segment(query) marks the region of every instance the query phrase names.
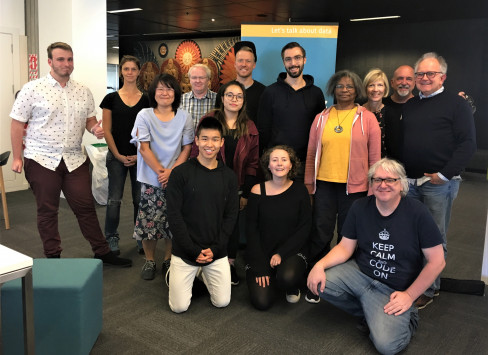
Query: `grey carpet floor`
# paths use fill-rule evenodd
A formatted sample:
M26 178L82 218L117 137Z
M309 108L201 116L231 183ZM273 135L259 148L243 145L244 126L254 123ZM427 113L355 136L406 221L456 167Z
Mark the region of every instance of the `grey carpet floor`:
M243 280L240 285L232 288L232 301L226 309L217 309L212 306L207 295L194 298L188 312L178 315L171 312L168 305L168 290L163 281L158 263L158 277L152 281L143 281L139 275L145 258L137 254L136 243L132 239L132 215L128 189L121 210L120 231L122 256L132 258L134 265L129 269L104 268L103 329L90 354L104 354L292 354L301 353L340 354L374 354L375 350L368 338L355 329L356 319L322 301L316 305L309 304L302 298L298 304L287 304L284 294L268 312L256 311L249 303L247 289ZM442 292L430 306L420 312L420 326L404 354L488 354L488 298L484 297ZM442 277L480 280L488 201L488 182L483 174L466 173L457 199L454 204L452 220L448 235L449 256ZM0 219L0 243L36 258L43 257L42 248L36 227L36 209L31 191L7 193L11 226L9 231L4 230L4 221ZM59 227L63 242L63 257L92 257L90 247L81 235L75 218L66 202L61 201ZM105 219L105 207L98 206L97 211L102 227ZM244 277L242 252L237 261L239 276ZM158 255L162 257L162 244L158 248Z

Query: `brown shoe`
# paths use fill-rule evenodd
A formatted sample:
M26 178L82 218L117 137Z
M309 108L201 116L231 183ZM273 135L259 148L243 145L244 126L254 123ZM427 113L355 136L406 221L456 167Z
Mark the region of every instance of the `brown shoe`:
M428 305L433 302L433 297L429 297L423 294L415 301L414 305L419 310L424 308Z

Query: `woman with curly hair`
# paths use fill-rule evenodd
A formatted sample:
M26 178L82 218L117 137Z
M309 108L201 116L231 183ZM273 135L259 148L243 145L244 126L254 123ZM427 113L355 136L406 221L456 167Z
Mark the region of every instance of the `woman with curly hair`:
M249 200L247 215L247 238L248 242L246 255L248 264L246 268L246 277L252 305L260 310L265 310L271 307L279 290L286 292L286 298L289 303L297 303L300 298L300 291L299 287L307 268L307 263L302 251L308 240L312 223L312 214L309 196L307 190L303 184L292 180L296 175L299 168L299 161L293 149L287 146L279 145L267 150L261 159L261 163L266 175L267 181L256 185L252 188Z

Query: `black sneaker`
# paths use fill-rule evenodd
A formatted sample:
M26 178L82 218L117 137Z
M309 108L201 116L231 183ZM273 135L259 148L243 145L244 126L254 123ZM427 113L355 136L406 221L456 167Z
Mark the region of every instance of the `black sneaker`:
M155 277L156 269L156 265L155 261L150 260L146 260L146 261L141 271L141 278L145 280L153 280Z
M168 260L163 261L162 268L162 275L165 283L169 288L169 272L171 259L166 259Z
M231 278L231 285L237 286L238 285L239 285L240 280L237 274L236 268L235 265L230 264Z
M308 303L315 304L319 303L320 301L320 296L313 294L308 288L306 294L305 299Z
M108 265L110 265L120 267L131 267L132 265L132 260L118 257L111 250L109 253L102 255L96 254L95 253L94 258L102 260L103 264Z

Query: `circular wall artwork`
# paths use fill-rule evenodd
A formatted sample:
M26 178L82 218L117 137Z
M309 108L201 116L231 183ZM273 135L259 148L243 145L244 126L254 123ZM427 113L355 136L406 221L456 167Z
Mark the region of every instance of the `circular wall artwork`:
M165 58L167 56L168 52L168 45L167 47L166 43L161 43L158 50L160 57Z
M176 50L175 57L176 60L179 64L181 68L183 74L188 72L189 68L195 64L199 63L201 60L201 51L198 45L195 41L191 40L183 40L178 46Z

